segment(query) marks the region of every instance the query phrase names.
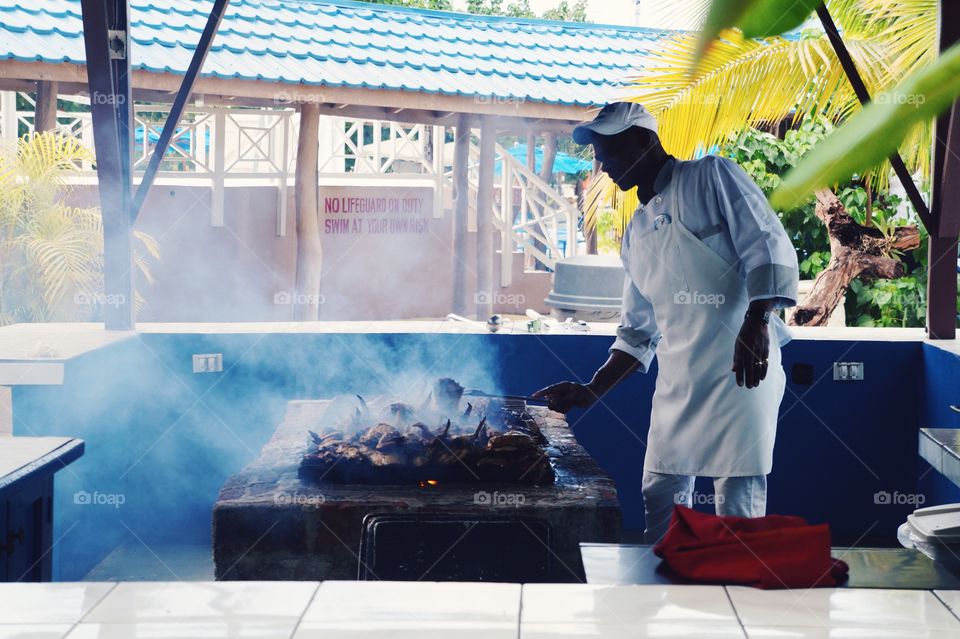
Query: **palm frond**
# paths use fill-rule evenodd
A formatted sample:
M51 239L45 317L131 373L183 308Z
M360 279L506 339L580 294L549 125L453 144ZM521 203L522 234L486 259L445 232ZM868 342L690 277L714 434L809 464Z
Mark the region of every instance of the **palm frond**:
M710 9L710 0L691 0L679 6L675 0L656 0L649 6L649 15L653 22L666 29L699 29L703 24Z
M0 149L0 295L0 322L90 319L103 292L103 234L101 213L98 209L70 207L65 203L68 175L78 170L81 162L91 159L91 154L75 139L52 133L25 136L12 145ZM147 255L135 250L135 264L149 283L153 281L147 257L159 258L159 246L153 236L135 231L135 236ZM135 294L136 307L142 307L144 298Z
M687 74L687 66L696 49L696 36L680 35L665 42L643 75L631 80L638 91L631 99L642 103L657 117L662 141L668 151L682 158L690 158L710 150L746 124L776 123L793 113L796 119L816 110L833 119L840 118L856 106L856 98L826 38L803 38L796 40L773 38L763 41L747 40L737 32L730 31L709 50L699 71L693 75ZM866 69L865 82L874 89L884 85L889 75L882 46L865 40L852 40L847 44L858 66Z
M706 51L700 63L690 71L697 54L698 33L679 34L663 42L641 74L631 79L636 91L631 99L642 103L657 117L664 147L679 158L691 158L712 151L746 126L761 127L791 117L795 123L807 114L818 114L840 123L861 109L858 101L825 34L812 29L795 38L746 39L736 30L725 31ZM918 67L934 61L937 0L828 0L827 4L844 37L844 41L871 94L878 94L894 85ZM598 176L585 199L585 219L590 227L603 210L615 209L614 229L622 231L636 207L609 180ZM916 175L929 176L931 128L929 124L916 127L900 148L906 164ZM887 162L863 171L877 188L886 188L890 176Z

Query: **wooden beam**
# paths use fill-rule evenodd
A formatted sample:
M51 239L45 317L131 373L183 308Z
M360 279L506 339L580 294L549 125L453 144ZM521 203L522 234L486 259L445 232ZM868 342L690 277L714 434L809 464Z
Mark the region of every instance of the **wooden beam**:
M540 173L540 177L545 183L550 184L553 173L558 148L557 143L557 135L553 132L547 132L544 136L544 143L543 160Z
M346 104L357 106L374 106L391 109L401 108L414 110L495 115L501 120L501 127L511 118L531 121L543 118L543 129L553 121L562 121L568 127L591 118L599 105L569 105L531 101L518 101L508 104L476 100L470 95L446 95L404 90L311 86L290 83L200 76L193 87L195 91L210 96L234 97L240 99L261 99L276 106L280 93L292 105L306 102ZM68 82L86 82L86 70L84 64L30 62L7 60L0 67L0 79L54 80ZM132 83L135 88L148 89L175 94L183 79L183 74L163 73L134 70Z
M104 242L104 319L107 330L128 330L134 327L133 304L133 264L131 220L129 215L131 191L129 142L131 134L129 126L131 105L129 75L122 70L129 65L127 0L82 0L81 6L86 57L91 70L89 84Z
M177 92L145 171L132 203L131 217L135 221L154 180L171 141L213 40L221 22L229 0L214 0L213 6L185 74Z
M927 316L926 327L929 339L956 339L957 312L957 273L956 269L958 249L957 237L938 237L931 235L927 237L928 249Z
M453 312L459 315L468 314L466 295L466 260L468 242L469 192L469 156L472 119L470 115L464 114L459 117L455 133L453 175L454 213L453 288Z
M315 104L302 104L300 110L300 125L296 160L295 191L297 246L296 290L291 299L294 309L294 320L318 320L322 254L321 231L319 221L318 164L319 142L319 110Z
M960 221L960 200L957 182L960 178L960 168L955 156L960 153L960 112L956 101L951 110L937 118L934 133L934 155L931 179L933 186L932 209L934 224L929 227L928 249L927 314L926 328L930 339L954 339L956 335L957 315L957 226ZM939 2L940 17L939 50L944 51L960 41L960 3L951 0Z
M527 147L526 160L527 168L532 172L536 172L536 135L531 129L527 133L526 141Z
M36 93L34 127L35 132L39 132L56 131L57 123L57 105L58 83L50 81L38 81L36 84Z
M396 108L350 104L346 104L341 107L319 101L320 114L341 117L352 117L408 124L436 124L444 126L455 126L459 112L433 108L425 109L407 109L395 114ZM502 116L497 119L497 128L505 134L526 135L532 126L539 131L553 131L560 135L567 135L581 120L576 118L543 120L542 118ZM295 107L298 103L290 97L278 101L276 95L287 86L282 84L275 84L271 97L241 97L216 93L202 92L206 106L247 107L258 107L275 108L279 106ZM70 76L71 80L60 80L60 95L81 95L87 92L86 73L83 66L63 65L69 70L79 69L80 73L70 72L56 75ZM176 89L133 87L134 100L170 104L176 94ZM34 81L19 79L8 74L17 72L8 70L6 61L0 68L0 90L21 91L33 91L35 87ZM83 77L83 82L75 81L77 77ZM134 79L138 78L138 72L134 72ZM203 77L197 82L202 83Z
M477 256L476 317L480 320L486 320L492 313L493 277L493 237L494 233L493 214L493 191L495 163L496 124L493 117L485 116L481 118L479 170L477 200Z

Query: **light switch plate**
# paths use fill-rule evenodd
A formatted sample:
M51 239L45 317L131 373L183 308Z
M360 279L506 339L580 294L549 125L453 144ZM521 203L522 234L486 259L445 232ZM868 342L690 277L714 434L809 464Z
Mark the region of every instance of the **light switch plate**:
M864 366L863 362L835 362L833 368L833 379L836 381L862 381L864 378Z
M210 354L193 354L193 373L211 373L223 371L222 353L212 353Z

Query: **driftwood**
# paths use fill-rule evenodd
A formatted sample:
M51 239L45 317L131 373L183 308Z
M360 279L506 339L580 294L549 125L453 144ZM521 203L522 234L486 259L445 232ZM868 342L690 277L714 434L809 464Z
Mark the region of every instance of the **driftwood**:
M827 266L815 279L810 295L795 310L789 322L793 326L825 326L830 316L843 297L851 282L858 277L868 280L881 278L892 279L902 277L905 272L903 264L898 260L889 256L892 250L908 250L917 248L920 244L919 229L915 226L897 227L891 237L886 236L878 229L858 224L847 212L837 196L829 189L817 190L815 214L826 225L830 241L831 257Z

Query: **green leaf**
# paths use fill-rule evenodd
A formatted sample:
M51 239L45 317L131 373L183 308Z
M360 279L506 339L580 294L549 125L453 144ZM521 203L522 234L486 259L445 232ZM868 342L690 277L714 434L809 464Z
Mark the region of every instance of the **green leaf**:
M960 45L954 45L944 53L935 64L918 70L892 90L881 94L826 138L803 158L798 165L785 176L782 184L771 194L770 202L774 209L788 209L802 204L810 193L819 188L847 180L859 171L874 166L894 153L914 125L932 118L948 108L960 93Z
M786 3L781 0L713 0L708 14L701 31L696 51L695 64L699 62L712 41L726 28L739 27L746 38L757 38L779 35L802 25L819 4L820 0L796 0Z
M790 31L802 24L818 6L821 0L801 0L786 2L779 0L755 0L749 10L743 14L737 25L741 28L745 37L752 38L770 37ZM723 0L714 0L714 4L723 3Z
M699 62L712 41L716 38L723 29L735 26L747 11L761 0L713 0L701 31L696 51L695 64Z

